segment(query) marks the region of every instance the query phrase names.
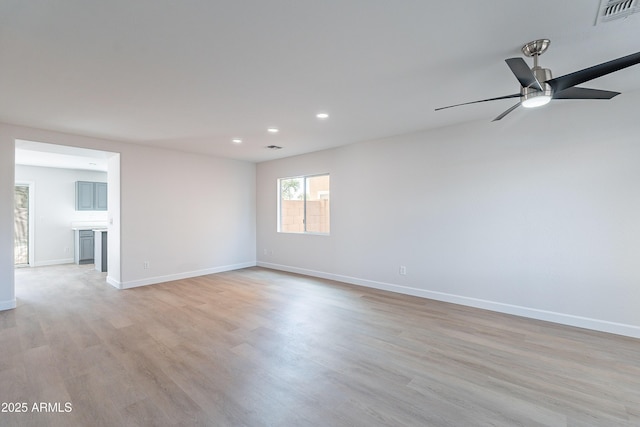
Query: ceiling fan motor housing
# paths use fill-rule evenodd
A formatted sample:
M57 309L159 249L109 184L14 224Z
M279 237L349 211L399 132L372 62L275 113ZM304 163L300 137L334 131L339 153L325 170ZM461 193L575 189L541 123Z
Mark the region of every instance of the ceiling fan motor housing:
M547 68L543 68L539 66L534 66L531 70L536 78L541 84L551 79L552 75L551 70Z
M536 79L540 84L543 90L542 91L531 87L521 87L521 102L524 107L533 107L546 104L553 96L553 90L550 85L546 82L552 78L551 70L537 66L531 69Z
M536 107L544 105L550 101L552 97L553 93L551 86L547 83L541 83L543 90L541 91L537 89L533 88L523 87L521 90L521 102L523 107L527 108Z

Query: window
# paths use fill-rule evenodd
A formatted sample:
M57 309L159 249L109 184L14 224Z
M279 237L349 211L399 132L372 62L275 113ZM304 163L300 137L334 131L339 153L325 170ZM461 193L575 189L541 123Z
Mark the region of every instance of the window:
M15 262L16 266L29 265L29 191L30 189L28 185L15 185L14 220L14 240Z
M328 173L323 175L303 176L278 179L279 197L279 216L278 231L288 233L302 233L329 234L330 228L330 178Z

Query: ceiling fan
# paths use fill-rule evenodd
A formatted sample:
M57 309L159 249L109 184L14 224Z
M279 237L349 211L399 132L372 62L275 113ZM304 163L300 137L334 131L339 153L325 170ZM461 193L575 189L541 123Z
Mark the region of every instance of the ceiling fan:
M539 67L537 58L546 51L550 43L549 39L540 39L525 44L522 48L523 54L528 57L533 57L534 66L530 69L525 61L521 57L505 59L505 61L521 85L520 93L503 96L437 108L436 111L459 106L477 103L512 98L520 98L519 102L496 117L493 121L500 120L521 105L526 108L533 108L545 105L553 99L610 99L620 94L619 92L577 87L577 85L631 66L640 63L640 52L619 58L556 78L552 78L550 69Z

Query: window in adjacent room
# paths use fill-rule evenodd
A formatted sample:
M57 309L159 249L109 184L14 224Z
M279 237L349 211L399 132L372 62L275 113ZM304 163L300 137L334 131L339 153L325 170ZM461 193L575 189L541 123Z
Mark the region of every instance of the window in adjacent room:
M288 233L300 233L329 234L330 228L330 179L329 174L282 178L278 180L279 196L279 216L278 231Z
M15 266L29 266L29 186L23 185L16 185L14 194L15 198L14 207L14 240Z

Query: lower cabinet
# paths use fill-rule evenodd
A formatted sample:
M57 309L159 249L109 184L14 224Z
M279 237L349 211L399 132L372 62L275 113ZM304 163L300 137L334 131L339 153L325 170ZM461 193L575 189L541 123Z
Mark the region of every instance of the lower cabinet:
M94 232L91 230L75 230L75 243L74 262L77 264L87 264L94 263Z

